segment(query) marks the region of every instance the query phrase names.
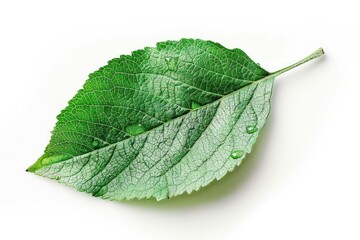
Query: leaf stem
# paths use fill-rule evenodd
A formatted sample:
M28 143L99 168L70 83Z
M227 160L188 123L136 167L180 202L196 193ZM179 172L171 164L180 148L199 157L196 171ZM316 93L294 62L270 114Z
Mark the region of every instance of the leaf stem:
M271 74L271 75L276 77L277 76L292 69L301 65L309 61L317 58L323 55L324 53L324 51L321 47L314 52L308 56L301 60L289 66L272 73Z

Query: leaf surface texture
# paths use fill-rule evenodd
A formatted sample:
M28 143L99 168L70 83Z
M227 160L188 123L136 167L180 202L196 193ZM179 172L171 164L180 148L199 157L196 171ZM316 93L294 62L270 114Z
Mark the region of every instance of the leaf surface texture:
M250 151L270 111L270 98L275 75L270 74L253 61L240 49L229 49L210 41L183 39L179 41L170 41L158 43L156 47L135 51L129 56L124 56L111 60L108 64L90 75L83 87L60 114L49 143L43 155L28 170L42 176L55 179L78 190L111 200L154 197L159 200L194 191L223 176L241 162Z

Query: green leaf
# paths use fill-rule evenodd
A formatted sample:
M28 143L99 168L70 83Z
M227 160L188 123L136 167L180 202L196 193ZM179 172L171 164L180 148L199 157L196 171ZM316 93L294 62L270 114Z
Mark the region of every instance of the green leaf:
M84 85L58 117L58 121L52 133L51 139L43 154L27 171L53 179L82 191L104 198L114 200L154 197L158 200L197 190L220 178L240 164L246 155L250 153L260 131L264 125L270 110L270 100L274 78L280 74L323 54L323 50L319 49L304 60L274 73L269 73L263 69L239 49L228 49L217 43L201 40L183 39L179 41L170 41L158 43L156 48L147 48L133 52L131 56L123 56L109 61L108 65L91 74Z

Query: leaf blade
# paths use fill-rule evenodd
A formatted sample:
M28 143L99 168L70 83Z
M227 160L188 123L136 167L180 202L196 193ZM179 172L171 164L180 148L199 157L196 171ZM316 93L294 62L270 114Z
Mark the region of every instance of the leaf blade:
M44 154L30 170L40 175L56 179L79 190L114 200L154 197L159 200L196 190L221 177L240 163L255 142L258 134L265 122L270 109L271 89L274 77L260 67L239 49L229 50L218 44L207 41L185 39L178 42L159 43L156 48L135 51L132 55L109 61L109 65L90 75L82 90L69 102L69 106L60 114L50 142ZM245 153L235 159L231 158L231 153L234 149ZM236 125L245 110L245 117ZM249 133L248 126L256 130ZM62 156L73 156L66 159ZM239 139L241 144L235 144ZM130 102L135 99L135 103Z

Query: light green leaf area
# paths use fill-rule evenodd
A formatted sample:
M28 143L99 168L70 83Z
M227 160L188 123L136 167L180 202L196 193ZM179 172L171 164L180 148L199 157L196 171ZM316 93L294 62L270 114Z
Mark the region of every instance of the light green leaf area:
M263 69L239 49L228 49L215 42L189 39L158 43L156 47L135 51L129 56L123 56L109 61L108 65L91 74L84 85L58 117L58 121L52 133L51 139L43 155L27 170L41 176L55 179L78 190L106 199L115 200L153 197L159 200L198 190L216 179L221 179L224 175L242 162L251 149L264 125L270 110L270 100L274 77L324 53L320 49L302 61L274 73L269 73Z

